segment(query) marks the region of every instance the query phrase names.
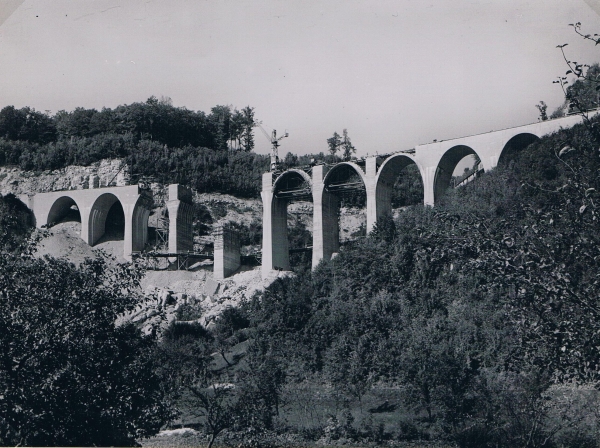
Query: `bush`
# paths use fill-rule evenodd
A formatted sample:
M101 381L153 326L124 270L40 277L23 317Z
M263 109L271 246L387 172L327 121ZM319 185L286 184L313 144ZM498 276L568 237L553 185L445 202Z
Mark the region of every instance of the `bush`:
M155 366L151 356L154 340L143 337L133 325L114 326L117 315L133 307L135 282L132 272L119 269L111 271L100 261L89 262L77 269L67 262L52 259L38 260L26 257L4 256L0 260L0 343L3 348L0 358L0 443L7 445L65 446L120 445L133 446L137 439L155 434L172 416L169 403L164 401L159 379L154 372Z
M210 336L205 328L199 322L175 322L171 323L163 333L163 337L168 340L176 341L180 339L189 337L194 338L206 339Z
M12 194L8 194L5 196L0 195L0 252L5 251L14 251L22 249L33 228L33 213L21 201Z

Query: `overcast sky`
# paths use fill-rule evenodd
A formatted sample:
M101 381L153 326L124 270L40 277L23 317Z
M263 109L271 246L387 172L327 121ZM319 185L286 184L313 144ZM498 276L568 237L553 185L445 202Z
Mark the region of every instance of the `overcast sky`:
M280 149L280 154L327 151L326 138L346 127L361 156L411 148L417 144L495 130L537 121L536 103L544 99L551 111L562 102L562 92L552 81L567 70L556 45L570 43L565 49L573 60L590 63L600 61L600 48L577 37L567 24L581 21L585 32L600 33L599 0L436 0L327 0L168 0L0 0L0 107L11 105L51 111L109 107L145 100L152 95L170 97L175 106L208 112L216 104L229 104L239 108L250 105L267 130L290 131ZM269 141L256 131L257 152L268 152Z

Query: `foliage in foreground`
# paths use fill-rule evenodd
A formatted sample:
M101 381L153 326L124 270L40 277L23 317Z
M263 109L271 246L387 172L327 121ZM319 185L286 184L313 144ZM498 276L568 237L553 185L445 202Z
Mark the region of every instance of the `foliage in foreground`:
M11 252L9 246L3 246L0 261L0 420L0 444L47 446L135 445L137 439L155 434L173 416L168 402L164 398L152 356L154 341L141 335L138 329L130 325L115 326L116 316L135 305L137 276L125 268L110 269L101 261L89 261L77 269L71 264L57 259L36 259L28 255ZM10 207L10 198L1 202L3 212ZM7 215L3 213L1 221L4 227Z

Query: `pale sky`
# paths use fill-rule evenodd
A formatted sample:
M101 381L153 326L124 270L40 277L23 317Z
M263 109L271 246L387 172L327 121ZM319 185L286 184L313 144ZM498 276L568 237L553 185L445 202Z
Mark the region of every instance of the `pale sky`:
M578 37L567 24L581 21L585 33L600 33L599 0L437 0L327 0L163 0L0 0L0 105L29 106L41 111L71 110L79 106L98 109L145 100L152 95L171 97L174 105L207 112L216 104L230 104L240 109L250 104L266 129L289 130L289 137L281 142L280 155L327 151L326 138L346 127L359 155L382 153L412 148L417 144L485 132L538 121L535 104L544 99L550 111L562 103L562 91L552 81L567 70L557 45L570 43L565 49L572 60L589 63L600 61L600 48ZM257 152L266 153L270 148L266 138L256 130Z

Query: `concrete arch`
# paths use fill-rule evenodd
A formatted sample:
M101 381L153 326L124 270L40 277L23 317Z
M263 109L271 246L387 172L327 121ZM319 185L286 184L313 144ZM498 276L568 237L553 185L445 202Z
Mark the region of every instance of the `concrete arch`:
M335 175L343 169L348 169L345 167L350 167L358 175L366 189L367 183L365 173L360 166L353 162L342 162L337 164L327 172L323 180L323 185L324 183L326 189L330 186L332 181L335 180Z
M124 250L123 255L125 259L131 259L132 251L143 250L147 241L147 224L152 201L152 193L135 185L130 186L95 189L74 190L39 193L32 197L26 199L35 216L36 226L40 227L52 223L47 220L56 220L66 208L75 203L79 210L81 221L81 237L88 245L94 245L105 232L106 221L110 208L118 201L123 210L125 230L124 237Z
M446 190L450 185L453 173L456 166L463 158L469 155L476 155L481 161L481 157L472 147L465 145L456 145L444 152L436 168L434 183L434 201L437 203Z
M523 146L534 137L538 138L581 122L581 117L575 115L557 119L544 121L447 140L441 140L415 146L411 153L393 155L384 161L380 156L368 157L364 160L364 170L362 163L344 162L333 166L317 165L312 168L311 181L314 208L313 223L313 267L317 265L321 259L329 259L337 247L331 242L338 241L338 231L337 208L339 204L335 192L330 188L339 170L352 168L360 177L366 188L367 198L367 224L376 222L377 214L386 209L377 205L377 194L384 184L389 183L391 174L412 158L418 167L423 180L424 194L424 203L432 207L449 185L456 165L465 155L474 154L480 158L482 168L487 171L495 169L501 156L507 156L513 146ZM277 262L276 246L273 216L278 213L273 209L280 201L273 201L274 191L273 171L262 176L263 222L263 275L267 275L272 269L283 266ZM284 178L280 176L275 182L281 182Z
M532 132L521 132L511 137L504 145L499 155L498 161L498 165L503 165L508 163L509 159L517 153L536 141L540 140L540 136L539 136Z
M66 195L58 198L53 202L49 210L45 222L50 225L59 221L66 216L70 208L75 205L79 211L80 215L80 222L83 219L81 215L82 211L80 207L74 199L70 195Z
M322 259L329 260L333 254L339 251L340 243L339 213L340 203L339 194L348 188L343 186L352 175L356 174L367 192L368 186L367 176L361 167L353 162L342 162L329 169L325 166L318 166L313 168L313 202L314 206L313 225L313 257L312 264L315 268ZM341 185L337 189L336 185Z
M263 201L263 272L267 272L273 269L290 270L290 264L287 219L288 204L291 199L313 201L313 190L311 177L301 169L291 169L281 173L273 183L271 173L266 173L263 177L263 190L261 194Z
M379 218L387 213L391 213L392 207L391 202L394 185L401 171L406 167L413 164L418 168L423 186L423 195L425 182L423 168L414 157L408 154L394 154L386 159L379 167L375 176L374 183L374 187L368 188L367 195L367 231L370 232Z
M288 181L292 181L295 179L297 179L304 183L310 190L312 193L312 180L310 176L304 171L299 169L289 169L278 176L273 185L273 190L275 194L279 191L284 187L284 182Z
M120 202L117 196L112 193L104 193L97 197L92 206L89 214L88 223L88 237L87 242L92 246L104 235L105 231L106 218L111 207L118 201ZM127 227L127 216L125 212L125 207L123 207L125 215L125 235L128 236Z
M395 181L398 172L400 171L410 164L415 164L419 170L422 181L424 178L424 171L422 166L415 158L408 154L394 154L386 159L379 168L376 178L376 183Z
M150 213L150 209L148 205L148 201L146 197L140 196L137 200L134 206L131 221L125 214L125 241L127 241L130 234L131 236L131 251L135 252L143 250L148 240L148 222ZM131 228L128 229L129 222ZM191 240L191 231L189 237ZM191 218L190 220L190 228L191 226Z

